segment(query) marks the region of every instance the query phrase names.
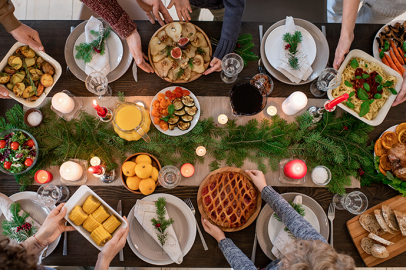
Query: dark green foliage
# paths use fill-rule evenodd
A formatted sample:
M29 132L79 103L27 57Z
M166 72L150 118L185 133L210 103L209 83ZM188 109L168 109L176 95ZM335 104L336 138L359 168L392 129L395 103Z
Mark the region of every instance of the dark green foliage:
M101 55L104 55L105 51L105 42L106 38L110 35L111 29L109 26L108 28L104 30L102 34L93 30L89 32L96 37L98 37L90 43L81 43L75 47L75 48L77 52L75 56L75 58L84 60L85 63L90 63L92 59L93 54L97 52L93 49L96 48L99 50Z
M165 218L166 212L165 206L166 204L166 199L163 197L159 197L157 201L155 202L157 217L158 215L158 219L154 218L151 221L153 225L154 225L158 232L157 233L158 240L160 241L162 247L163 247L166 241L167 237L167 232L164 231L170 226L170 225L174 223L174 221L171 217L169 220Z
M12 203L10 207L10 211L12 214L13 219L10 221L5 220L2 222L3 234L4 235L11 239L15 240L19 243L23 242L24 241L36 233L37 229L37 228L32 225L34 224L31 224L32 227L28 230L23 229L16 232L16 228L26 223L26 220L29 216L29 214L23 211L22 217L18 214L21 210L20 204L16 203Z

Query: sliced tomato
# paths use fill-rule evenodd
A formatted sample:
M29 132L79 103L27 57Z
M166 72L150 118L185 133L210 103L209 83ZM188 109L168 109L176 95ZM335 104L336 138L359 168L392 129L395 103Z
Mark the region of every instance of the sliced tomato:
M169 90L165 92L165 96L168 97L173 93Z
M176 97L176 95L172 94L168 97L170 101L173 101Z
M186 90L182 90L182 95L185 96L189 96L190 95L190 91Z
M177 98L180 98L184 95L180 92L176 92L175 94Z
M172 91L177 92L182 92L183 89L181 87L177 87Z

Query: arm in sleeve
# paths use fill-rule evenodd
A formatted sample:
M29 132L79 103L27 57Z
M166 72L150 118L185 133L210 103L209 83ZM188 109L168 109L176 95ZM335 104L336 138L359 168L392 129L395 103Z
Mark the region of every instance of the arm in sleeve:
M232 268L235 270L255 270L257 269L250 259L235 245L231 239L227 238L225 238L220 241L218 245L227 260Z
M245 0L224 0L225 11L222 28L221 35L218 45L215 52L213 56L221 60L225 55L233 51L240 32L242 16L245 8Z
M328 242L314 229L310 223L303 218L284 198L271 187L268 186L263 189L261 194L263 199L267 202L270 206L281 219L288 229L292 232L295 237L305 240L320 240L326 243Z
M126 38L133 33L137 26L135 22L131 20L129 16L122 8L118 3L117 0L82 0L83 3L93 11L100 16L109 23L113 30L117 32L122 38Z
M10 32L14 30L19 27L22 23L15 17L13 13L15 9L11 1L12 0L0 0L0 23L3 25L7 32Z

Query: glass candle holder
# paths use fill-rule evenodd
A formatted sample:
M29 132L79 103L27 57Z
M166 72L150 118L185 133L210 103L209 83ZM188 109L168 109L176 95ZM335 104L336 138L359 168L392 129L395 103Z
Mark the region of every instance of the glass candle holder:
M159 172L158 176L158 180L161 186L165 188L170 189L174 188L179 185L181 178L181 174L178 168L174 166L169 165L162 168Z

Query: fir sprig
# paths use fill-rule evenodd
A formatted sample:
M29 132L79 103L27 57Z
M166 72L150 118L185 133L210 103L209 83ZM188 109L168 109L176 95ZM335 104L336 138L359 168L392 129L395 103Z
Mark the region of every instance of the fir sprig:
M75 48L77 52L75 56L76 59L80 59L84 60L85 63L90 63L92 59L94 53L96 53L96 50L99 50L101 55L105 55L105 48L106 38L109 37L111 30L110 26L109 28L104 29L102 33L102 34L93 30L89 32L96 37L98 37L96 39L89 43L81 43L75 47Z
M16 229L22 227L26 224L26 220L29 216L29 214L23 211L23 213L20 217L19 213L21 210L21 206L17 203L13 203L10 207L10 211L12 215L12 220L10 221L5 220L2 222L3 234L9 238L15 240L19 243L23 242L30 237L36 233L37 229L34 225L33 227L32 224L24 229Z
M153 224L158 232L157 231L157 236L160 243L162 247L164 246L168 236L168 232L165 232L168 227L175 222L172 218L168 219L167 220L165 216L166 214L166 209L165 207L166 203L166 199L163 197L159 197L157 201L155 203L156 209L156 213L158 217L157 219L155 218L151 219L152 224Z
M302 35L300 31L296 31L293 35L289 33L285 33L283 36L283 41L287 43L285 49L288 49L289 53L288 54L288 60L289 64L293 70L297 70L300 68L299 64L299 60L296 56L298 44L302 42Z

